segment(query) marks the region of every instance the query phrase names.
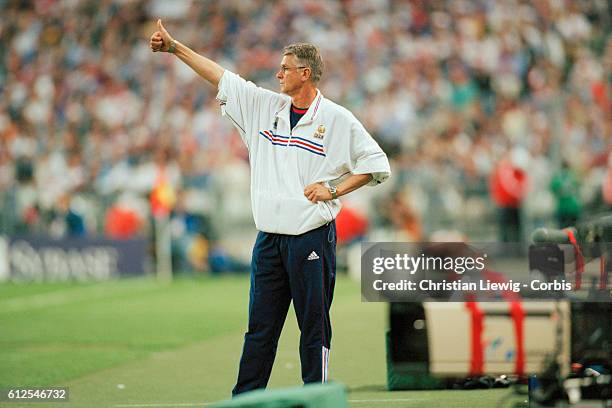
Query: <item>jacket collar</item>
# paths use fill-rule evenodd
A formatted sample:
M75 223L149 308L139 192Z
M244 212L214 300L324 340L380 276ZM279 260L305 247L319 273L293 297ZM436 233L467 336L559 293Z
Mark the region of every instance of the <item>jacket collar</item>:
M320 106L323 96L318 88L317 93L313 101L310 105L307 111L304 115L300 120L300 125L312 123L317 116L320 110ZM287 99L285 103L281 107L275 114L276 117L284 120L289 124L289 120L291 105L291 99Z

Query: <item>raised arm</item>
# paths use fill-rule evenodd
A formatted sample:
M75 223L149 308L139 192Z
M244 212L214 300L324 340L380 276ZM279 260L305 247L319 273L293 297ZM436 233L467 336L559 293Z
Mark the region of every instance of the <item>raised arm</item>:
M158 30L151 36L150 43L151 50L154 52L169 52L173 53L191 68L200 76L212 84L213 86L218 87L219 82L224 72L224 68L215 62L197 53L178 41L172 38L162 24L161 19L158 19L157 24Z

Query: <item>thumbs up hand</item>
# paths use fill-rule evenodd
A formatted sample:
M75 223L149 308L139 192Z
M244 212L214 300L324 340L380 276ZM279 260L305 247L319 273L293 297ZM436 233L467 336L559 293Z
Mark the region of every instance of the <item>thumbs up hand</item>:
M157 21L157 31L153 33L150 39L150 47L153 52L168 52L170 44L173 39L168 32L164 27L160 18Z

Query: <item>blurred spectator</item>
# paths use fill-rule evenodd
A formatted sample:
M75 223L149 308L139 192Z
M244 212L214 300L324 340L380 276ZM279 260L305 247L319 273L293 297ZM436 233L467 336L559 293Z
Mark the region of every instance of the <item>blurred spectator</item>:
M84 219L82 215L77 212L71 204L71 196L67 194L59 198L57 205L57 219L59 222L59 231L61 235L72 237L84 236L86 232Z
M336 218L336 225L337 241L338 245L348 245L354 242L357 242L366 236L368 227L369 225L367 217L357 209L345 204Z
M105 232L107 237L117 239L127 239L135 237L138 233L141 227L142 221L138 214L133 209L123 208L116 204L107 211L105 224L106 228Z
M500 238L501 242L519 242L522 240L521 233L521 205L527 189L528 178L525 166L525 158L521 150L515 149L509 156L502 159L498 164L491 175L490 180L490 189L493 202L497 205L499 213L499 224Z
M151 191L150 195L151 211L154 217L168 216L176 203L176 188L180 187L180 170L176 164L171 161L171 154L168 150L160 149L155 153L155 162L153 163L141 166L139 174L144 187L148 187L146 189Z
M554 194L557 200L556 215L559 228L565 228L570 226L574 226L579 218L581 210L581 205L579 199L579 183L578 178L569 166L570 165L564 160L561 167L553 176L550 187Z
M206 216L198 212L188 192L182 192L179 196L175 207L171 215L171 224L172 246L174 269L178 271L188 271L205 272L209 271L209 257L210 243L216 239L216 235L213 229L210 219Z
M392 194L390 199L386 202L382 212L395 231L398 233L396 239L407 242L418 242L423 240L423 235L421 222L405 197L407 192L403 191L397 191Z
M612 209L612 152L608 155L607 170L605 174L605 178L602 187L602 193L604 202L607 206L609 210Z

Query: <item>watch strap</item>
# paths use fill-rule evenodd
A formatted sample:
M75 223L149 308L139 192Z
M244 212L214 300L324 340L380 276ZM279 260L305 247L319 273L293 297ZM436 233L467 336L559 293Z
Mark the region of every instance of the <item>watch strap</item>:
M176 42L173 38L170 42L168 50L168 53L174 53L176 50Z
M337 195L337 188L335 187L330 187L329 190L331 194L332 198L332 199L336 199L338 198Z

